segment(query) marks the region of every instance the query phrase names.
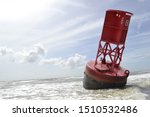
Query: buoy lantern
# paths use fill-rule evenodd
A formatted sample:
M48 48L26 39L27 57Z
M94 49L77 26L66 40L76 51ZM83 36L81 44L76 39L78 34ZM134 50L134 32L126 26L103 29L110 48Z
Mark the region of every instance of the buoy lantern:
M89 61L86 65L83 81L83 87L86 89L93 89L110 88L123 87L126 85L127 81L127 77L128 77L130 72L124 68L120 66L120 63L122 59L122 55L125 47L125 43L128 30L130 21L130 19L133 14L129 12L118 10L107 10L106 13L103 29L101 37L99 43L96 58L96 60Z

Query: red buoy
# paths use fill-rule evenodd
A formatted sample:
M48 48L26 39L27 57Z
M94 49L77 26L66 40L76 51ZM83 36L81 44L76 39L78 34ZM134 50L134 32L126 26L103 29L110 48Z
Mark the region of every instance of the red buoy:
M94 89L109 88L122 87L126 85L128 74L129 76L129 70L127 70L121 67L120 64L120 63L122 59L122 55L125 47L125 43L129 25L130 21L130 19L133 14L129 12L117 10L107 10L106 13L105 20L102 33L101 39L100 39L96 57L96 60L94 61L90 61L86 64L85 73L84 71L83 87L87 89Z

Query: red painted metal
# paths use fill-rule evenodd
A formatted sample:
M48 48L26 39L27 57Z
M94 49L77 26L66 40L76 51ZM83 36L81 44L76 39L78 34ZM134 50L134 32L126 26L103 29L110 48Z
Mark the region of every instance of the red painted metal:
M86 66L86 68L85 72L88 77L89 75L89 77L94 79L94 80L106 83L111 83L109 84L113 83L111 84L115 83L115 84L124 82L125 84L126 80L126 79L128 76L129 75L127 70L119 66L118 68L114 68L114 71L116 72L109 72L109 68L107 72L107 70L101 71L99 72L97 68L97 67L94 66L95 61L89 61ZM100 67L102 65L102 67L105 67L103 66L104 64L99 64Z
M101 39L100 39L96 57L96 59L95 61L91 61L87 63L85 71L86 78L90 78L98 82L105 84L110 84L111 87L114 83L115 84L117 87L120 82L120 86L124 86L126 83L127 78L129 74L129 71L124 69L120 65L122 58L123 52L125 47L125 43L129 25L130 21L130 19L133 14L129 12L117 10L107 10L106 13L103 29ZM84 86L86 89L85 83ZM85 82L87 83L86 79ZM89 87L91 86L86 86Z
M122 59L122 55L125 47L125 41L129 25L130 19L132 15L133 14L128 12L117 10L108 10L106 13L104 25L102 35L100 40L98 49L96 58L95 65L96 67L98 59L101 58L103 62L107 64L106 58L110 63L108 64L111 64L111 70L113 70L115 66L119 66Z
M126 37L130 21L130 19L132 15L133 14L128 12L117 10L107 10L106 13L104 24L101 40L109 43L118 44L124 44L125 42Z

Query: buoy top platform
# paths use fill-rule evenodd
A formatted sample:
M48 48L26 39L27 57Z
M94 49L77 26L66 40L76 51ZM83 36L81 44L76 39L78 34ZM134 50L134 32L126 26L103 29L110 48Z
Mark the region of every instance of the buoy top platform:
M83 83L84 88L89 89L111 88L121 87L125 86L126 82L127 82L127 78L129 74L129 70L126 69L121 67L120 65L122 58L123 53L125 46L126 38L130 22L131 16L133 15L132 13L120 10L115 10L109 9L111 10L107 10L106 12L103 29L102 32L98 46L97 54L96 55L96 59L88 62L85 69Z

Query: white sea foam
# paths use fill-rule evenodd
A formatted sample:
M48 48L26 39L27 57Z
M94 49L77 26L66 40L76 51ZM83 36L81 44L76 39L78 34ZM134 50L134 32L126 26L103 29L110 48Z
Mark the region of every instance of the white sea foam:
M56 78L40 80L34 80L18 81L14 81L0 82L0 99L43 99L41 100L48 99L46 100L55 99L95 99L105 99L103 100L108 99L113 100L111 99L118 100L118 99L125 100L141 100L150 99L150 75L148 72L147 74L133 75L128 78L128 82L126 87L122 89L111 89L91 90L85 90L82 85L82 78L75 78L71 77L65 78Z

